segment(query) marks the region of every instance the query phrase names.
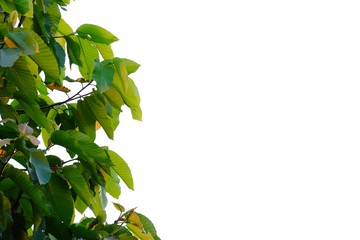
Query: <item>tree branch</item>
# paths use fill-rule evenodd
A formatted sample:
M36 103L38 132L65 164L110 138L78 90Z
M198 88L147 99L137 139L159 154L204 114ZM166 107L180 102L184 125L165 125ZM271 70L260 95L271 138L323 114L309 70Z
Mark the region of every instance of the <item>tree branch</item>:
M15 148L12 153L4 163L0 171L0 177L1 177L8 163L15 153Z

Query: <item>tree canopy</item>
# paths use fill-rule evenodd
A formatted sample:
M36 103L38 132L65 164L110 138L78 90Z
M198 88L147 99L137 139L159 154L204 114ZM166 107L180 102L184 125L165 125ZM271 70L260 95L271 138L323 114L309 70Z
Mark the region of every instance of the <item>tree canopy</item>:
M120 195L120 182L124 183L130 189L134 188L133 180L129 166L118 153L95 143L97 130L102 128L109 139L114 139L114 132L119 124L119 117L123 106L129 107L134 119L141 120L142 114L138 90L130 75L136 71L140 65L129 59L116 57L110 45L119 39L103 27L92 24L84 24L74 30L62 17L61 12L67 8L71 0L0 0L0 194L0 238L9 240L28 239L56 239L60 240L73 239L142 239L147 240L159 238L151 221L145 216L132 209L126 211L120 203L113 202L114 207L119 211L117 220L113 223L108 223L105 208L108 203L108 194L117 200ZM84 217L77 223L73 221L76 213L83 214L86 209L91 209L95 217ZM68 69L78 69L79 77L70 77ZM60 101L54 98L55 91L63 97Z

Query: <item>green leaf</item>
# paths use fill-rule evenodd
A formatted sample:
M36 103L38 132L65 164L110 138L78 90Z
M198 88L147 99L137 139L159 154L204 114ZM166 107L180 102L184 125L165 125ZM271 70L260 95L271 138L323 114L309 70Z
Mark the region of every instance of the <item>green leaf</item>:
M114 58L113 60L116 70L118 78L115 78L120 80L119 83L122 84L118 86L121 87L119 86L123 87L118 90L122 93L126 93L128 89L128 73L126 68L126 64L124 60L119 58Z
M114 171L115 170L111 169L111 175L107 174L106 172L102 171L101 172L104 177L105 182L105 186L106 192L116 199L118 199L120 195L121 192L120 187L120 182L118 176Z
M112 33L105 29L99 26L91 24L82 24L76 31L81 37L86 38L90 37L90 38L93 42L106 44L110 44L118 40L118 38L112 34Z
M72 188L77 195L86 205L90 205L92 202L92 196L90 192L89 187L81 173L77 167L73 165L68 166L62 168L64 176L70 184Z
M52 170L51 170L47 159L43 151L36 149L31 151L30 152L30 162L34 165L36 174L40 184L43 185L49 182L49 181L51 177Z
M142 229L141 229L137 226L133 224L129 223L126 224L128 225L126 225L129 230L140 240L154 240L154 239L150 233L144 233L143 234Z
M114 130L111 123L111 120L107 113L107 109L105 104L101 98L102 96L99 94L95 94L97 95L92 95L87 97L83 100L87 103L93 115L103 128L107 135L110 139L113 139Z
M27 63L21 58L20 58L12 67L7 69L6 76L9 82L10 81L24 94L33 99L36 99L37 95L36 85L35 80L28 67Z
M124 100L122 98L121 94L116 89L114 86L111 86L108 90L103 93L103 94L108 102L115 108L120 110L122 105L124 105Z
M85 101L81 100L79 100L77 104L77 109L72 111L75 111L75 119L76 123L79 128L79 131L89 136L92 141L94 141L96 136L95 129L95 124L96 120L92 114L91 115L91 110L89 106Z
M112 62L113 61L106 60L100 63L97 59L94 64L95 67L93 71L93 79L96 81L98 90L102 93L105 91L109 90L110 86L112 85L114 73L114 68Z
M83 212L88 208L88 204L87 206L78 196L75 201L75 207L77 211L81 214L85 213Z
M74 236L78 238L86 239L91 240L98 240L98 233L97 235L96 231L90 230L86 228L83 226L71 225L71 230Z
M4 232L7 228L8 224L12 222L11 211L11 204L9 200L4 194L3 192L0 192L0 232Z
M11 49L9 48L2 48L4 49L0 49L0 66L3 67L11 67L20 56L22 51L20 49L16 48Z
M39 125L44 128L49 132L53 132L53 127L48 120L45 115L41 110L39 105L36 101L22 93L23 92L15 92L14 94L14 98L18 101L28 115Z
M104 60L112 60L114 58L114 54L110 45L98 43L95 43L95 44Z
M31 0L1 0L0 3L1 7L7 12L9 13L15 10L21 14L28 14L25 16L31 17L32 15L28 13L30 12L31 14L32 10L32 4Z
M72 236L71 229L60 220L53 216L48 216L45 218L46 226L46 232L48 232L50 233L59 240L68 240L73 239Z
M45 212L48 212L48 207L45 203L41 190L33 184L29 176L21 170L17 169L10 165L7 165L3 173L3 176L8 177L24 192L29 196L31 200Z
M71 224L74 216L74 204L72 196L68 186L67 182L56 174L53 174L49 183L47 184L46 189L47 197L51 204L56 215L67 225Z
M80 56L81 52L80 45L76 37L74 36L66 36L65 39L67 43L67 49L69 61L70 66L70 68L72 64L75 64L79 66L82 66L82 61L81 63Z
M1 182L0 180L0 192L5 192L12 189L16 187L15 181L14 183L11 179L7 178L5 180L4 178Z
M125 212L125 208L121 205L117 203L115 203L113 202L114 207L121 212Z
M91 41L85 39L79 38L78 39L80 50L80 60L82 64L80 65L79 66L79 70L82 75L85 79L90 80L92 79L92 74L94 67L94 61L99 58L99 55L97 49L92 43Z
M61 33L63 35L69 35L73 33L73 31L71 27L64 21L65 20L61 18L59 21L58 28L59 33Z
M73 130L61 131L63 130L58 130L53 132L51 139L53 143L62 146L75 153L82 159L90 163L100 162L105 163L110 163L109 158L105 151L97 145L86 135L80 132Z
M38 65L40 69L42 69L45 73L47 75L52 79L57 80L55 81L59 80L60 76L60 68L57 60L54 54L51 50L39 36L34 32L32 32L32 35L35 39L38 44L39 48L39 52L35 54L30 56Z
M139 213L136 214L139 216L141 222L142 222L144 230L147 232L151 233L151 234L155 240L159 240L161 239L157 236L157 232L152 222L145 216Z
M128 75L129 74L136 72L137 70L140 66L140 64L136 63L136 62L129 59L123 58L121 59L124 61Z
M33 35L31 31L26 29L17 29L14 31L9 33L7 37L13 41L23 52L26 55L31 55L39 52L39 48L38 44Z
M108 153L112 162L113 162L114 166L112 167L115 171L130 189L134 190L134 185L132 176L131 171L129 167L125 161L116 153L114 151L108 150Z

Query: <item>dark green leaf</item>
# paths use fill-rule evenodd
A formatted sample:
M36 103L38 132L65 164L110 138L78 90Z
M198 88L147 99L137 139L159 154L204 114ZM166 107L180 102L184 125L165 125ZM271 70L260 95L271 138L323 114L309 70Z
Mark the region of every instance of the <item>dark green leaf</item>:
M89 187L81 173L77 167L73 165L69 166L67 166L63 168L63 174L64 176L70 184L72 188L77 195L82 201L88 205L89 205L93 202L92 199L93 198L90 192Z
M85 102L87 103L93 114L93 115L103 128L107 135L110 139L113 139L114 130L112 127L111 120L107 113L107 109L105 104L101 98L102 96L99 94L95 94L97 95L92 95L85 98Z
M49 183L47 184L46 189L47 197L50 202L55 213L64 223L69 225L72 221L74 216L74 204L72 196L68 186L67 182L56 174L53 174Z
M82 65L80 58L81 50L80 45L77 39L77 37L73 36L69 36L65 37L67 43L68 59L69 57L70 68L73 63L79 66L83 66Z
M91 24L82 24L76 31L81 37L86 38L90 37L90 38L93 42L106 44L110 44L118 40L118 38L112 34L112 33L105 29L99 26Z
M64 50L60 44L56 41L53 38L51 41L53 48L55 51L55 55L59 63L60 67L64 67L65 61L65 57L66 55Z
M96 232L92 230L90 230L82 226L71 225L71 230L74 236L78 238L81 238L91 240L98 240L98 236Z
M91 110L89 106L85 101L79 100L77 105L77 109L75 111L75 121L79 128L79 131L89 136L92 141L94 141L96 133L95 132L95 124L96 120L91 112Z
M46 231L50 233L59 240L69 240L73 239L71 231L69 227L65 225L62 221L58 219L53 216L49 216L45 218L46 224Z
M98 90L102 93L108 90L112 84L113 80L114 72L114 68L112 62L113 61L106 60L100 63L97 59L94 64L95 67L93 71L93 79L96 81Z
M37 149L30 151L30 162L34 165L36 174L40 184L43 185L49 182L49 181L51 177L52 170L51 170L47 159L45 156L43 151Z
M116 153L114 151L108 150L108 155L109 153L110 158L114 165L113 168L115 171L125 183L128 187L129 188L133 190L134 189L134 185L132 176L131 171L129 167L125 161Z
M49 132L53 132L53 126L51 125L49 121L41 110L39 105L36 101L22 93L23 92L15 92L14 94L14 98L18 101L28 115L38 124Z
M48 212L48 207L45 203L42 193L39 188L34 185L31 180L29 176L21 170L17 169L10 165L7 165L3 174L3 176L9 177L19 188L29 196L31 200L45 212Z
M6 79L7 77L8 81L10 81L24 94L33 99L36 99L37 95L36 85L35 80L33 76L29 70L26 62L21 58L12 66L12 67L7 69Z
M16 48L12 49L8 48L2 48L4 49L0 49L0 66L3 67L11 67L20 56L22 51L20 49Z
M12 222L11 211L11 204L9 200L3 193L4 192L0 192L0 232L4 232L7 228L8 224Z

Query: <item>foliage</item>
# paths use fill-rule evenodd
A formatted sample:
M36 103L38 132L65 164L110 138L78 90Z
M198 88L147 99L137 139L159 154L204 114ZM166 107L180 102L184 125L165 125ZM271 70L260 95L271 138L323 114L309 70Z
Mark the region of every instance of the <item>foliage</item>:
M159 239L152 223L148 218L132 209L127 211L118 203L113 203L119 214L118 220L110 224L106 222L106 213L104 209L108 201L107 194L118 200L120 194L120 180L130 189L134 188L131 172L127 164L117 153L95 143L97 129L102 128L110 140L114 138L114 132L118 125L122 106L129 107L134 119L141 120L142 115L138 90L129 75L139 69L139 64L128 59L115 57L110 45L119 39L103 27L91 24L84 24L74 31L61 16L61 12L68 6L70 0L0 0L0 199L0 239L108 239ZM94 213L94 217L85 217L78 223L73 222L76 212L83 213L88 208ZM79 76L74 79L67 75L66 66L78 68ZM62 93L63 99L55 102L54 93Z

